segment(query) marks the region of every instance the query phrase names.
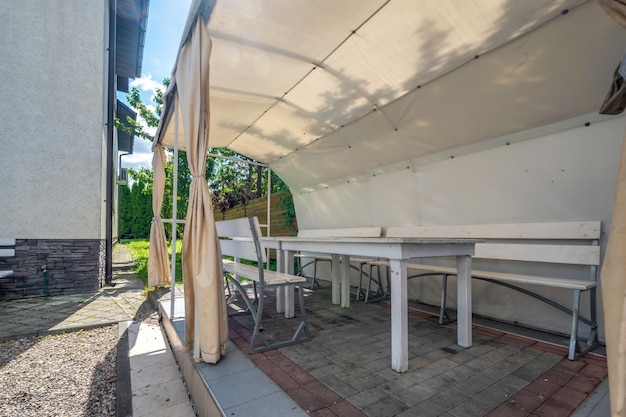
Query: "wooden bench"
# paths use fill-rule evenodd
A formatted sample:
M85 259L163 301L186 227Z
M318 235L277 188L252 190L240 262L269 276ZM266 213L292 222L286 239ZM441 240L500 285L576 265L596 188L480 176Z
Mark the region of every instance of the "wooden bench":
M246 312L232 313L230 315L250 313L255 323L249 349L250 354L279 348L307 341L311 338L306 317L303 285L307 279L303 277L264 269L264 263L267 262L266 252L259 240L261 235L258 217L250 217L231 220L217 221L216 226L222 255L233 257L233 260L223 259L224 276L228 282L234 285L245 301L247 308ZM263 316L265 301L265 293L268 288L276 288L286 286L297 286L299 298L301 320L291 339L278 341L271 341L263 335ZM252 301L239 281L240 276L254 281L254 292ZM250 261L256 265L250 265L244 261Z
M307 229L299 230L298 237L311 238L335 238L358 237L380 237L382 233L382 227L378 226L370 226L368 227L344 228L318 229ZM320 262L327 262L332 264L332 255L304 253L295 254L296 259L306 258L311 260L303 265L299 264L299 274L304 276L304 268L312 264L313 268L311 287L313 290L317 277L317 267ZM351 263L358 263L358 267L351 265L351 267L359 272L360 276L356 299L359 300L362 295L361 290L362 280L366 273L363 268L368 262L373 260L370 258L351 258ZM382 287L379 280L378 295L382 295ZM365 300L368 301L369 295L369 289L365 295ZM366 277L370 278L370 274Z
M487 270L472 269L472 277L500 285L536 298L572 316L568 359L573 360L597 346L598 342L597 325L596 297L597 274L600 263L600 249L601 221L582 221L577 222L526 223L397 227L388 227L386 237L447 238L468 238L484 240L484 243L477 243L474 258L508 262L517 262L523 264L527 262L572 265L581 265L588 268L588 278L576 279ZM456 269L447 266L418 264L410 263L409 268L420 272L408 277L413 278L434 275L443 276L440 312L440 324L450 320L446 307L447 277L456 275ZM572 290L573 296L571 309L519 285L542 286ZM588 292L590 299L590 315L587 319L580 314L580 302L581 292ZM589 326L589 334L584 342L578 339L579 321ZM498 263L495 270L504 264Z
M0 238L0 257L11 257L15 256L15 248L16 240L12 238ZM12 270L0 270L0 278L8 277L15 272Z

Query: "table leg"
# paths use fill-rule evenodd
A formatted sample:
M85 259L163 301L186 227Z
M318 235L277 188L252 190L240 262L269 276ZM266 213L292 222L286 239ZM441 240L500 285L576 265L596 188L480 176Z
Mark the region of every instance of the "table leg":
M391 298L391 365L393 370L401 373L408 371L408 322L407 281L407 260L390 260Z
M337 254L331 254L332 262L332 303L336 305L341 304L340 295L340 277L341 273L340 268L340 256Z
M295 317L295 304L294 285L284 286L284 298L285 308L284 312L286 318L291 318ZM294 252L288 252L285 257L284 271L290 274L294 273Z
M287 270L285 260L284 251L277 249L276 252L276 261L277 271L280 272L284 272Z
M346 308L350 308L350 256L346 255L343 255L343 260L341 264L341 307Z
M276 287L276 313L282 313L284 312L286 316L287 314L285 307L286 295L284 287ZM285 272L285 265L283 262L283 256L282 251L278 250L276 251L277 257L277 271L281 272Z
M293 318L295 315L295 311L294 302L295 298L294 291L294 285L287 285L280 288L284 288L284 298L285 302L284 309L284 314L286 318Z
M467 348L472 346L472 298L471 275L471 256L457 256L457 321L458 345Z
M285 304L287 296L284 286L280 286L276 288L276 312L279 313L283 313L287 314L285 307Z

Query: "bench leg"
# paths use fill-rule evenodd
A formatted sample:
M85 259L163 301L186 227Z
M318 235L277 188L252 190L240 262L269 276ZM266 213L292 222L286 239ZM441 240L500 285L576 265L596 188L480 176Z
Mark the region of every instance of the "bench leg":
M451 318L448 311L446 307L447 295L447 288L448 274L442 274L442 293L440 307L439 320L439 324L442 325L448 324L453 322L456 320Z
M262 323L263 301L263 293L260 298L257 295L257 289L255 285L254 290L254 295L255 301L251 301L247 293L235 276L230 276L229 274L225 274L226 279L234 285L242 296L247 306L247 310L243 312L230 313L229 316L235 316L250 313L255 324L250 342L249 350L249 354L254 353L254 349L257 339L261 339L261 340L265 346L267 343L260 334L263 330Z
M360 300L361 297L363 297L365 303L371 302L370 301L371 286L373 278L373 271L374 265L370 264L366 262L360 262L358 272L359 270L359 282L356 295L356 300ZM377 282L378 288L375 301L382 299L381 294L380 266L376 265L378 273L379 278ZM362 282L364 278L367 280L367 285L364 289ZM369 274L363 269L367 266L369 266Z
M374 279L373 270L374 266L376 267L377 271L377 278L375 281L377 288L376 292L373 296L371 301L376 302L383 300L390 295L388 290L387 292L387 288L383 282L383 277L381 271L380 265L375 265L370 265L370 283ZM372 291L368 288L368 293Z
M248 351L249 354L258 353L291 345L308 341L312 338L311 337L306 314L304 292L304 283L298 285L298 291L300 307L301 320L291 339L287 340L270 343L263 335L263 327L262 323L264 303L263 287L256 303L249 298L245 290L237 280L225 273L226 280L232 282L243 298L247 306L247 310L243 312L229 313L229 316L241 315L250 313L254 321L254 328L252 334ZM294 290L294 285L289 285L292 295ZM289 293L289 288L285 290ZM292 305L292 313L293 311L293 303ZM256 345L260 342L259 346Z
M359 286L357 290L356 300L359 300L361 296L365 293L364 298L364 303L374 302L378 302L390 296L390 289L389 268L386 268L386 275L385 273L386 285L383 281L383 275L381 272L381 266L377 264L373 264L361 261L359 270L360 274L359 281ZM363 278L367 279L367 286L364 290L362 287L362 282ZM376 285L376 292L372 292L372 280ZM363 269L365 265L369 265L369 274ZM377 273L376 278L374 277L373 270L375 266Z
M260 339L265 346L267 343L260 334L263 330L262 323L263 310L264 304L264 295L265 294L261 293L257 300L257 307L255 323L249 347L249 354L253 354L255 350L254 347L256 344L257 339ZM264 288L261 288L261 291L264 291ZM256 294L256 287L255 292Z
M574 360L575 358L578 345L577 339L578 335L578 324L580 301L580 290L574 290L572 312L572 324L570 340L569 347L569 351L568 360Z
M318 261L316 258L313 262L313 275L311 285L311 289L314 289L316 281L317 273L317 267Z
M300 307L301 321L300 325L297 330L292 340L302 342L311 340L311 337L306 314L305 302L304 293L304 284L298 285L298 291ZM304 330L304 338L300 338L301 331Z
M369 272L368 283L365 295L364 302L367 303L369 302L371 290L371 286L373 278L372 273L373 275L373 267L371 264L369 267Z
M569 360L574 360L587 353L598 345L597 321L596 302L596 288L589 289L590 297L590 330L585 344L583 345L578 339L578 331L580 316L580 290L574 290L572 313L572 332L570 338L568 357Z
M234 285L237 290L241 295L247 306L247 311L241 312L229 313L229 316L233 316L246 314L250 313L256 323L257 319L257 312L254 306L255 303L250 300L245 290L235 276L234 278L228 274L224 274L226 280Z
M586 347L587 351L588 351L596 347L599 343L598 336L597 314L596 291L595 287L589 290L590 296L590 319L591 323L589 335L587 340Z
M360 262L359 271L359 281L357 289L356 296L355 300L357 301L360 300L362 293L361 295L362 289L362 283L364 276L365 272L364 271L364 266L367 264L361 263Z
M304 292L304 283L298 284L298 291L300 307L301 320L297 328L290 339L269 343L262 333L263 329L261 324L263 303L263 297L260 297L259 304L259 308L257 311L257 321L256 321L248 352L250 354L263 352L288 346L305 342L311 340L310 332L306 315ZM262 345L256 346L257 340L261 341ZM294 285L289 285L292 292L294 289Z

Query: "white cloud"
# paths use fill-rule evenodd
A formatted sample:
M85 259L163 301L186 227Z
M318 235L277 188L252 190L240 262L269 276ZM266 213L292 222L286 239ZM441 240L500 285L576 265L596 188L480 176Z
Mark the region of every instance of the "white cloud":
M135 136L134 145L134 154L122 155L122 162L121 166L124 168L131 168L136 169L147 168L151 168L152 158L152 153L151 148L152 144L150 141L136 137Z
M136 136L134 142L134 150L133 154L127 155L122 157L122 167L138 169L143 168L151 168L152 156L151 146L152 142ZM141 92L148 93L153 97L157 89L165 90L165 86L159 82L152 79L152 75L149 73L139 78L132 80L130 84L131 87L137 87ZM152 127L148 127L144 119L139 114L138 109L132 109L138 113L137 120L140 126L142 126L144 131L153 136L156 134L156 128ZM148 110L156 112L156 105L149 103L147 98L142 94L143 100Z
M154 95L157 89L162 89L160 90L165 91L165 87L162 83L152 79L152 74L149 73L139 78L134 79L130 82L130 86L139 88L142 91L150 91Z

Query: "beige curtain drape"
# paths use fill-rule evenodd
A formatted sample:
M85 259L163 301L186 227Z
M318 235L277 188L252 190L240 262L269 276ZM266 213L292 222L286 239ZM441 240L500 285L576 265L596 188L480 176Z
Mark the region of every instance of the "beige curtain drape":
M620 165L618 173L617 187L607 247L602 267L601 278L605 324L605 331L612 417L626 417L626 146L623 145ZM626 144L626 134L624 139Z
M169 284L171 275L168 257L167 242L164 230L164 226L161 215L165 184L165 163L166 159L164 150L160 144L156 144L154 150L152 163L153 171L153 197L152 201L153 213L153 217L150 230L150 240L148 266L148 284L151 286L160 286Z
M198 325L200 353L199 357L206 362L216 363L226 351L228 340L227 318L221 254L214 221L211 198L205 177L206 167L206 156L208 147L209 107L208 87L209 79L209 58L211 50L211 42L202 19L198 17L190 39L181 50L175 76L177 85L184 131L184 138L190 172L192 176L186 222L184 231L182 260L185 301L186 350L191 349L194 341L194 328ZM198 323L195 323L194 307L198 309Z
M611 416L616 417L626 417L626 135L625 133L619 170L610 231L606 250L601 272L601 282L605 323L605 330L611 406ZM598 0L598 2L611 17L622 26L626 28L626 2L615 0Z

